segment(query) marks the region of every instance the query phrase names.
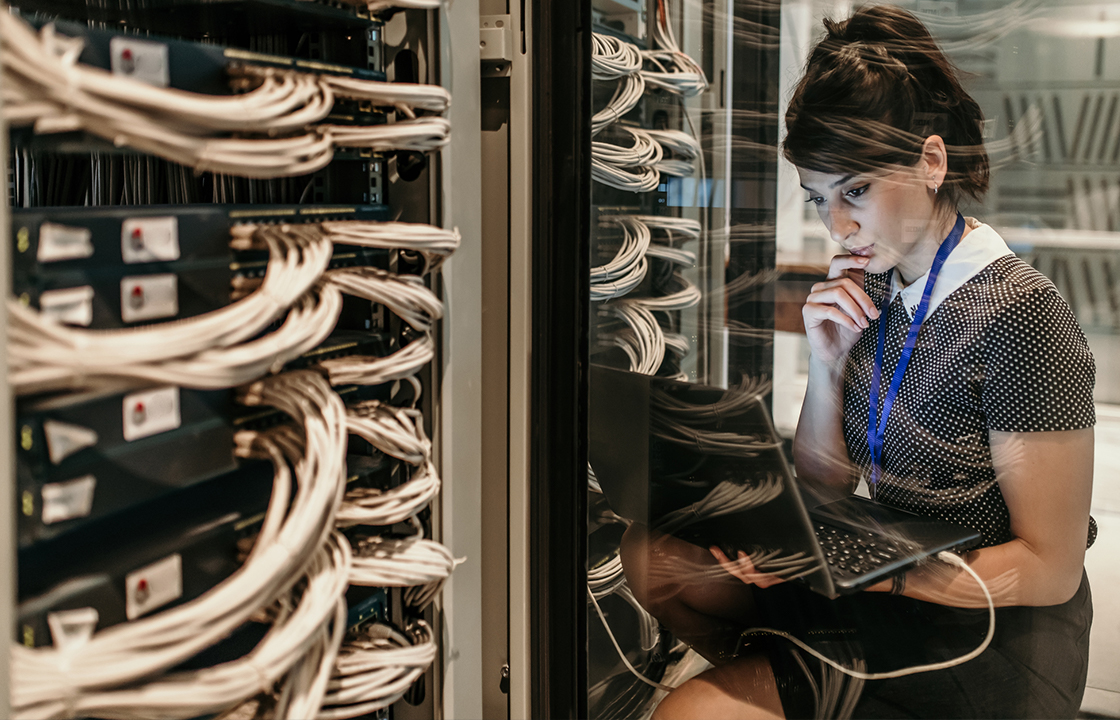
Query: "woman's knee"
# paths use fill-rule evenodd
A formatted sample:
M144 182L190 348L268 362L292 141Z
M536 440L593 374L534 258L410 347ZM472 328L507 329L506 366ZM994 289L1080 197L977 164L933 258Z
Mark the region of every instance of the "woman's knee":
M765 656L757 655L738 659L730 664L711 669L684 683L668 695L655 710L652 720L683 720L719 718L729 720L779 720L785 717L773 673Z

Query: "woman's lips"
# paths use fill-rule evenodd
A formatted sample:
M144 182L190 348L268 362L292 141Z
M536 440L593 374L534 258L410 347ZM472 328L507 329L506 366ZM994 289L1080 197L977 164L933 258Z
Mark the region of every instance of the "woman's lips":
M853 255L866 257L870 256L872 250L874 245L850 249L849 252Z

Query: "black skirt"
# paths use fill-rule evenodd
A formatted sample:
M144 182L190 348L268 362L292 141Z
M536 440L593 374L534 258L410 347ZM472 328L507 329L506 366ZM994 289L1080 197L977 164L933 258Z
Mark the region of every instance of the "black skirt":
M1073 599L1056 606L997 608L995 632L990 646L978 657L952 668L863 683L852 717L857 719L886 718L976 719L985 718L1074 718L1078 712L1086 684L1092 605L1089 584L1085 574ZM966 654L981 643L989 628L988 609L959 609L881 593L861 593L831 601L793 584L785 584L755 592L762 624L791 633L821 653L849 667L858 662L870 674L944 661ZM787 718L813 718L821 701L835 709L843 703L846 690L854 702L859 683L838 684L835 672L827 678L821 662L784 639L746 632L741 650L765 651L770 658Z

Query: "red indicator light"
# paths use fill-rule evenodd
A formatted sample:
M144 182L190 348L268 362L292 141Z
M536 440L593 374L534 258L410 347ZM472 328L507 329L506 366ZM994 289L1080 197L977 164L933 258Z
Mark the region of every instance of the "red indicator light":
M125 60L132 60L133 54L131 50L126 48L122 52L121 57Z

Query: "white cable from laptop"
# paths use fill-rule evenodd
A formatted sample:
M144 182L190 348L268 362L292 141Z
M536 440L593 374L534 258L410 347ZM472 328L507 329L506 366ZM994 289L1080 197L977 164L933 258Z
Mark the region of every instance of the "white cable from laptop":
M909 667L893 671L877 673L867 673L847 668L813 649L799 639L783 631L770 628L752 628L743 633L766 633L785 638L807 653L844 674L860 680L878 680L889 679L955 667L978 657L989 645L994 635L995 625L995 611L994 602L986 584L974 570L957 555L947 550L935 556L941 561L961 568L976 580L984 594L987 602L989 614L989 627L986 636L978 647L966 654L947 661ZM613 643L619 656L631 673L644 683L660 690L670 692L676 688L652 681L637 671L629 661L609 629L606 619L593 594L588 587L588 594Z

